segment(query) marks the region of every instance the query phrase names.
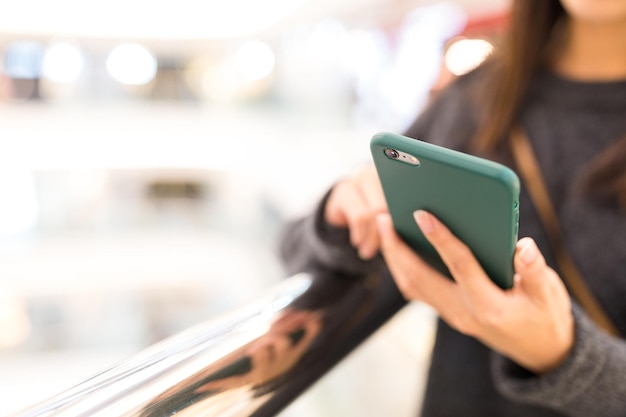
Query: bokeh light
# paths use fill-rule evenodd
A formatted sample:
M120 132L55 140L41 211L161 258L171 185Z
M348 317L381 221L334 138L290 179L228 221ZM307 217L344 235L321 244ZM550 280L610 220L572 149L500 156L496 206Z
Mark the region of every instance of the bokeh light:
M258 41L250 41L240 46L236 53L235 61L236 69L244 79L252 81L260 80L269 76L274 69L275 63L275 56L270 46L265 43Z
M61 83L68 83L76 81L80 76L84 67L84 59L81 50L75 45L65 42L60 42L49 45L44 56L42 66L42 76L54 82Z
M37 42L25 41L18 41L10 44L5 48L4 61L4 71L7 76L14 79L35 79L39 78L41 71L41 67L44 50L43 45Z
M122 44L114 48L110 53L107 59L106 66L109 73L115 80L123 84L130 85L144 85L149 83L155 77L157 70L157 61L155 56L150 50L143 46L138 44Z
M494 46L489 42L483 39L467 39L463 38L453 43L448 49L445 55L445 62L448 69L455 75L462 75L472 70L482 63L494 50Z

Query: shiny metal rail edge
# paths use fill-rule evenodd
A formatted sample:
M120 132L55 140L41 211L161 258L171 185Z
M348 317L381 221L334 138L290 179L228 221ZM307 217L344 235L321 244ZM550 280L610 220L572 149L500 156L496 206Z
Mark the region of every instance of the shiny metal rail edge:
M207 321L152 346L122 362L45 401L9 417L145 417L188 416L259 417L276 415L398 311L406 303L388 275L366 276L356 279L333 274L323 275L297 274L273 288L268 296L242 308Z

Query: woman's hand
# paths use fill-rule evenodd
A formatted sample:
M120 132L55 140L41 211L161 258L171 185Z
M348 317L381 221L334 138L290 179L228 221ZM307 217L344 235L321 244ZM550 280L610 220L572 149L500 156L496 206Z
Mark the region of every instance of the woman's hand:
M340 182L332 189L325 208L325 219L331 225L337 227L347 227L349 231L351 244L355 247L362 259L369 259L376 255L379 249L380 241L376 221L376 214L387 212L387 206L379 179L374 167L370 166L360 171L355 175Z
M574 343L574 324L569 296L562 282L554 270L547 266L533 239L523 238L518 243L514 258L515 276L513 288L505 291L496 286L488 277L470 250L431 214L423 211L416 211L415 219L424 234L440 255L454 278L455 283L440 274L419 258L399 237L393 228L390 216L383 213L377 217L383 255L400 290L407 299L423 301L435 308L445 321L460 332L474 337L531 371L540 374L556 368L567 356Z

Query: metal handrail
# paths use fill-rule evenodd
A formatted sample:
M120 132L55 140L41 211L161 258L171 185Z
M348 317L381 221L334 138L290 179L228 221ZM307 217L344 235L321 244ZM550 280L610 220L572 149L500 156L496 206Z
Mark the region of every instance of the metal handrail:
M270 294L249 305L196 326L152 346L122 362L45 401L15 414L10 417L147 417L186 416L260 417L276 415L397 312L405 303L389 275L365 276L357 279L333 274L297 274L273 288Z

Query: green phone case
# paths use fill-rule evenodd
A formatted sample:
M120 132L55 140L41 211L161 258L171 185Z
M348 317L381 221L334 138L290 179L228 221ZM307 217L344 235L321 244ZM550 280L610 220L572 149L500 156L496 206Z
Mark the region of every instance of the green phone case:
M506 289L513 286L513 256L517 239L519 213L518 208L520 182L514 171L498 163L421 141L390 133L379 133L372 138L370 148L395 228L401 237L423 258L440 271L450 276L446 266L416 225L413 214L416 209L424 209L434 214L460 239L469 247L492 280L500 287ZM391 149L414 156L419 160L419 165L413 165L387 156L386 149Z

